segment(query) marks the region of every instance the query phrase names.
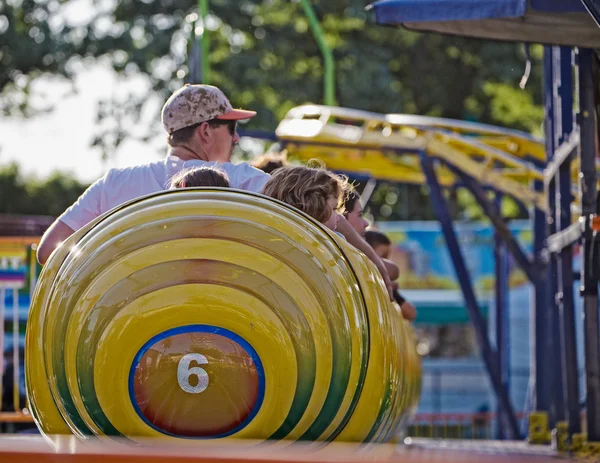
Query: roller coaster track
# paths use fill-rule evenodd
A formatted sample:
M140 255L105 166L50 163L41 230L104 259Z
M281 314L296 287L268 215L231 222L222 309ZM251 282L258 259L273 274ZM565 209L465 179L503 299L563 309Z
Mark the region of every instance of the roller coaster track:
M461 184L460 179L452 173L451 168L457 169L472 177L485 186L511 196L525 204L547 211L546 192L536 191L533 186L535 181L544 182L545 149L543 140L520 131L505 129L483 124L431 117L393 114L386 115L337 107L314 105L304 105L291 109L278 127L276 133L291 154L303 160L314 158L322 159L330 169L388 181L417 184L426 184L418 154L424 153L443 162L438 164L436 173L441 184L448 187ZM574 189L576 185L578 164L576 159L572 167Z

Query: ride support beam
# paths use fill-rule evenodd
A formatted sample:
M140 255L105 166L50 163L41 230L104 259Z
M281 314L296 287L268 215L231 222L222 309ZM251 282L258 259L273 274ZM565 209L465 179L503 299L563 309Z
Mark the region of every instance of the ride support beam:
M465 187L474 197L494 226L495 230L506 245L515 260L527 276L529 280L533 283L538 279L538 273L537 264L532 261L522 249L515 237L514 237L500 214L499 209L493 202L489 200L483 187L472 177L451 165L447 164L448 168L456 175L460 178Z
M556 421L556 408L553 394L555 379L553 373L556 366L555 349L556 344L553 320L553 314L556 310L554 300L551 296L551 289L549 279L545 275L534 281L534 289L530 320L532 324L530 339L531 365L530 371L534 384L535 397L533 409L539 412L548 412L549 427L553 428ZM537 209L533 209L533 247L535 259L541 261L544 249L544 245L547 234L546 227L546 213ZM543 192L543 183L539 181L534 181L534 190Z
M420 154L422 168L429 186L432 203L435 214L440 223L457 276L471 321L474 327L480 350L502 413L506 434L509 439L520 439L518 423L507 391L503 384L499 372L499 362L498 355L491 345L488 335L486 324L480 311L471 283L471 279L466 265L452 224L452 220L438 180L434 168L434 161L423 150Z
M499 373L503 387L510 392L510 328L509 305L509 264L507 247L499 233L495 231L494 236L495 280L495 320L496 342L496 349L498 353ZM497 439L502 440L506 437L502 423L500 410L498 410L497 419ZM501 212L501 203L503 196L501 193L496 193L496 208Z
M467 174L452 166L448 166L461 180L467 189L471 192L493 224L497 233L504 242L514 258L534 286L535 302L532 306L533 313L531 319L535 321L532 333L532 365L531 372L535 386L535 410L548 412L549 416L549 422L553 426L557 419L563 419L564 415L562 401L562 387L560 370L553 363L552 358L560 358L561 354L558 320L558 315L554 301L551 297L551 284L545 276L540 265L546 234L546 217L544 212L538 208L534 208L534 249L536 258L533 260L526 255L500 215L499 210L488 198L485 191L478 182ZM543 183L540 181L534 181L537 191L543 191Z
M571 47L545 47L544 64L545 73L550 75L553 80L547 79L546 85L550 85L553 97L550 106L546 108L546 139L548 164L553 168L546 168L545 177L549 207L548 232L550 236L567 229L571 224L571 204L573 200L571 192L571 172L572 156L563 154L572 152L573 141L578 139L578 131L574 129L573 106L573 78L572 74L573 60ZM557 307L558 320L554 317L554 324L558 329L560 367L556 385L561 387L555 391L557 398L557 420L567 420L569 436L581 432L580 414L575 313L573 286L573 245L568 245L552 256L549 263L554 303Z
M598 69L594 65L593 49L579 49L578 60L580 147L580 166L581 170L579 188L581 199L582 215L588 224L583 234L583 243L580 291L584 301L584 338L585 350L587 429L589 441L600 441L600 342L598 304L598 276L592 267L593 236L589 218L596 213L597 187L596 155L597 151L597 122L595 104L596 89L597 81L593 78Z

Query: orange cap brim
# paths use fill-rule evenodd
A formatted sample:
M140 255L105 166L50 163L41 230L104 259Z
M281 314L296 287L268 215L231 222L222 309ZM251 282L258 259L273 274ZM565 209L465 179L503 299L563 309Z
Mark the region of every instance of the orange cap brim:
M216 119L223 120L240 120L249 119L257 115L256 111L245 110L241 109L233 109L230 111L220 116L216 117Z

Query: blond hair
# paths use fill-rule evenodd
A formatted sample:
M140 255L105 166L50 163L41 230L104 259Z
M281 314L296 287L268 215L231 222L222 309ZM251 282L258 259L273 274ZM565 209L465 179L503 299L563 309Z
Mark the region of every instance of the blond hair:
M170 188L170 189L192 187L230 187L229 179L226 173L217 167L207 166L191 168L179 173L172 178Z
M331 214L327 202L330 197L335 197L338 202L338 208L342 207L345 193L348 184L347 178L324 169L299 166L290 166L277 169L263 187L262 193L266 195L284 202L302 211L322 223L328 220Z

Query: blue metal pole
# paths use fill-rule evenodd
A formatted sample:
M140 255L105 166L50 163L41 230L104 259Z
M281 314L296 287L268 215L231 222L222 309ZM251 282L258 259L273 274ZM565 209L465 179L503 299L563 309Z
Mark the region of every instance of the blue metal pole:
M558 304L558 260L556 255L552 255L546 266L547 283L548 291L549 315L551 318L551 328L553 331L553 338L557 341L553 345L552 357L556 359L562 359L563 354L562 343L562 332L560 324L560 315ZM557 422L565 419L563 396L563 379L561 369L563 363L559 363L559 367L552 370L554 377L546 379L550 384L550 391L551 397L549 406L552 426ZM546 228L547 236L553 235L557 230L557 221L555 215L556 207L556 181L550 181L547 187L548 209L548 214L546 220ZM546 120L546 149L547 161L551 161L556 145L554 136L556 127L552 126L553 122L557 119L555 114L551 121ZM554 102L552 108L554 108Z
M556 420L556 403L553 385L555 381L554 372L556 365L554 314L556 310L554 299L551 295L551 280L552 276L547 274L552 270L548 267L543 278L538 278L534 283L534 300L531 307L532 335L532 365L531 369L535 384L535 410L548 412L549 426L554 427ZM544 55L544 89L546 120L546 152L553 150L554 130L555 124L553 84L554 80L554 70L552 64L551 54L545 48ZM536 261L541 261L547 233L547 214L534 207L533 216L534 253ZM545 188L542 181L534 181L534 190L541 192Z
M507 250L502 238L497 230L494 234L495 280L495 309L496 349L498 353L499 363L499 373L502 385L507 391L510 391L510 342L509 309L508 298L509 286L508 281L509 277L508 256ZM498 409L497 428L497 438L502 440L506 437L500 416L500 409ZM499 193L496 196L496 209L501 212L501 203L503 195Z
M547 379L550 383L550 422L553 427L556 422L565 420L565 406L564 397L566 392L563 387L564 381L563 369L564 345L563 327L561 323L562 314L559 309L558 303L559 299L558 294L559 283L558 260L556 256L552 256L547 265L547 280L550 308L549 317L554 341L552 347L552 357L559 360L557 367L552 369L553 376ZM544 49L544 85L546 93L545 121L546 163L551 162L554 158L554 154L559 144L558 139L563 130L562 125L563 120L561 110L562 105L560 96L561 80L560 58L559 49L547 45ZM557 191L556 181L549 181L547 192L549 216L546 220L547 237L557 232L557 220L556 215L557 201L556 197Z
M598 281L590 271L592 242L592 232L588 226L583 235L583 255L581 273L581 291L584 301L584 318L586 385L587 395L586 399L588 439L592 441L600 441L600 363L598 297ZM589 49L579 49L578 66L581 141L580 146L580 192L583 216L588 217L596 212L597 174L595 165L597 149L597 123L595 107L595 95L597 82L593 81L595 73L593 51Z
M555 286L559 318L558 322L561 348L561 376L557 384L562 385L562 413L559 407L557 419L566 419L568 423L569 436L581 432L580 420L577 351L573 286L573 269L572 246L566 246L553 260L556 271ZM555 102L555 123L559 122L553 132L554 151L548 151L548 161L552 161L556 148L567 141L573 129L573 78L572 71L573 61L572 50L567 47L555 47L551 48L555 79ZM549 233L565 230L571 223L571 204L573 199L571 192L571 161L569 157L559 168L558 178L549 184L553 187L549 197L551 201L549 209L555 218Z
M525 273L531 282L535 282L538 278L538 264L532 263L510 231L499 213L499 208L495 207L493 203L489 201L483 188L474 178L453 166L446 164L447 167L461 179L465 186L473 195L488 217L492 222L498 235L506 245L509 250L520 267Z
M476 336L485 366L487 370L502 413L507 435L511 440L520 438L518 424L507 391L503 385L499 373L498 355L491 346L485 322L479 308L471 282L470 276L466 265L452 224L452 220L442 193L442 190L434 170L433 160L425 152L421 152L421 162L423 171L430 189L430 194L434 211L440 223L453 263L471 321L475 329Z

